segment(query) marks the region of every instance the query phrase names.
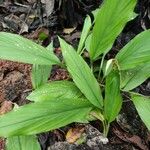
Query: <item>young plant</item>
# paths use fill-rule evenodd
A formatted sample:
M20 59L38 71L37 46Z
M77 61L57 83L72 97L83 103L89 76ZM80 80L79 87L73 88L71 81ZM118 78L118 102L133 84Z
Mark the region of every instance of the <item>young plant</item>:
M63 56L68 71L73 81L54 81L45 84L48 76L47 71L47 67L55 64L63 66L62 65L56 56L45 48L30 41L18 35L1 32L0 35L0 58L5 59L19 61L32 64L37 65L37 69L33 66L33 81L35 90L26 98L34 102L23 106L22 106L0 117L0 136L5 137L28 135L32 135L61 127L74 122L88 123L88 121L98 119L102 122L104 135L107 136L111 122L115 120L122 106L122 99L121 92L125 91L129 93L134 104L141 118L150 131L150 121L148 118L150 114L150 98L130 91L146 80L150 75L150 29L139 34L124 47L119 52L116 57L109 60L105 60L105 56L110 50L115 40L120 33L127 22L131 20L136 16L133 11L136 4L136 0L104 0L102 7L93 13L95 17L93 23L88 15L85 22L77 51L70 45L66 43L63 39L59 38L60 43ZM97 79L93 71L93 64L96 60L100 60L99 74ZM91 64L91 66L88 65L81 55L85 48L89 53ZM47 72L43 74L41 69L43 69Z

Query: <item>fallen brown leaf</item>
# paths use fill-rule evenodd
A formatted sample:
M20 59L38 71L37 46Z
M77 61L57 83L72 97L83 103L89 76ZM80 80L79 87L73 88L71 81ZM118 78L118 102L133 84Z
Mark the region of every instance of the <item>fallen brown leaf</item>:
M138 147L142 150L149 150L148 146L146 144L140 137L136 135L132 135L121 130L116 129L118 128L113 128L113 131L117 137L124 141L132 144Z
M85 127L75 127L77 128L73 128L69 129L69 130L66 135L66 139L68 143L75 143L81 136L85 129L83 128Z

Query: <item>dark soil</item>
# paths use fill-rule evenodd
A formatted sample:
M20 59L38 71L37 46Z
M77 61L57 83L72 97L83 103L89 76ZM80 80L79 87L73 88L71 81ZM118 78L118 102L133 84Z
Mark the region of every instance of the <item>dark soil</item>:
M58 34L64 37L69 42L75 46L79 40L84 19L86 14L98 7L101 2L100 0L86 0L83 2L76 0L62 0L61 5L59 0L55 0L54 11L50 16L46 16L45 4L43 4L38 0L37 1L31 0L22 1L0 0L0 31L6 31L21 34L29 39L33 39L37 42L39 42L39 35L42 31L48 36L41 42L44 47L49 44L51 40L54 40L55 52L62 59L61 53L56 35ZM141 121L132 103L125 93L123 107L117 121L113 122L107 139L104 138L101 133L101 124L97 121L89 123L92 125L82 125L84 128L85 141L79 145L75 143L69 144L66 140L66 135L68 130L74 128L78 128L79 124L72 124L66 127L56 130L38 135L39 141L43 150L114 150L148 150L150 146L150 135L145 126ZM0 60L0 110L6 100L21 105L23 105L29 102L25 97L31 92L32 88L30 76L31 70L31 65L8 61ZM110 58L114 57L119 50L121 48L135 36L144 30L150 28L150 0L139 0L136 9L136 13L140 15L134 20L128 23L125 28L116 41L111 51L107 57ZM69 78L68 73L63 69L54 66L50 79L51 80L64 80ZM150 95L150 81L148 80L134 90L145 95ZM3 150L5 141L4 139L0 139L0 150ZM66 34L66 30L64 33L64 29L73 28L75 28L73 32ZM104 144L106 140L110 140Z

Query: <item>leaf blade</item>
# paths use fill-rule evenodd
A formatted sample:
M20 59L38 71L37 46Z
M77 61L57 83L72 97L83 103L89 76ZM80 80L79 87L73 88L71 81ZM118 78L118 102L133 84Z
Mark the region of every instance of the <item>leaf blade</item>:
M105 96L104 107L104 113L106 118L109 123L113 121L114 121L114 120L117 116L121 108L122 104L122 100L120 92L120 78L119 74L117 70L112 70L108 75L106 78Z
M140 117L145 124L150 131L150 118L149 120L150 112L150 97L146 97L141 95L131 94L131 97L136 108Z
M103 104L103 101L101 93L100 88L97 81L96 80L89 67L80 55L77 54L71 45L67 44L65 41L60 38L59 37L61 47L62 49L63 56L67 65L68 70L72 76L73 78L73 80L77 86L81 91L87 98L91 103L97 107L102 108Z
M116 58L118 60L118 64L119 64L121 70L126 70L131 69L143 64L144 66L144 63L148 63L150 59L150 40L149 42L150 36L150 30L146 30L139 34L133 39L124 47L120 51L117 55Z
M82 93L80 91L75 85L73 82L67 81L56 81L48 83L44 85L43 85L31 93L27 98L28 99L32 101L36 101L35 102L43 100L48 100L52 98L52 97L59 98L77 98L81 97Z
M121 88L125 91L129 91L135 88L141 84L147 79L150 77L150 63L146 63L146 64L139 66L133 69L125 70L121 71Z
M92 25L90 16L88 15L85 19L82 31L79 43L78 47L77 52L78 53L80 54L82 51L84 44L85 41L89 33L90 29Z
M10 33L2 32L0 32L0 59L5 59L13 61L19 61L25 63L33 64L46 65L58 64L59 63L59 59L54 55L46 50L47 49L35 43L30 40L24 38L18 35Z
M64 126L73 122L87 122L86 118L93 106L87 99L58 99L54 98L47 101L42 101L34 103L19 107L19 108L12 111L0 117L0 123L1 121L0 128L0 135L1 137L5 137L23 135L29 135L36 134L41 132L45 132L51 130Z
M100 54L108 52L111 48L116 38L122 30L127 22L132 19L134 15L133 10L135 6L136 2L136 0L105 0L98 12L93 30L93 32L90 47L90 56L92 60L95 60ZM110 8L111 5L111 10Z

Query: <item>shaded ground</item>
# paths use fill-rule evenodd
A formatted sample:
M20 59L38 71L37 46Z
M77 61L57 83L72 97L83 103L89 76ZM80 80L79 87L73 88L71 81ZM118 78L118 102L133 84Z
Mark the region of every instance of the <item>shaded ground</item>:
M59 44L55 34L62 35L64 38L75 46L79 39L82 26L85 15L97 7L101 1L97 0L93 3L93 0L85 0L84 3L77 0L72 0L62 1L62 3L58 0L55 1L54 10L49 16L44 3L40 3L40 1L35 2L34 0L20 1L6 1L0 0L0 31L7 31L21 34L28 38L33 39L45 46L49 44L52 39L54 39L55 53L61 58L61 53L59 48ZM86 142L80 145L66 143L66 134L69 129L78 129L81 125L78 124L71 124L71 125L52 132L49 132L38 135L41 146L43 150L51 149L54 150L78 150L82 149L89 150L97 150L101 149L108 150L130 150L135 149L148 150L150 146L150 135L141 121L132 103L125 94L123 108L117 120L113 123L108 137L109 143L102 145L101 128L100 122L91 122L92 126L88 125L83 125L85 136L86 134ZM29 102L25 99L32 89L30 77L31 69L31 65L23 64L15 62L6 61L0 60L0 101L1 111L6 101L10 101L22 105ZM122 34L117 39L111 51L107 57L113 57L121 47L123 47L126 43L143 30L150 28L150 0L139 0L136 11L139 15L135 20L128 23ZM56 67L54 68L50 80L63 80L69 77L65 70ZM134 90L145 95L150 95L150 81L148 80L141 85ZM2 150L4 146L4 140L0 138L0 150ZM41 33L44 33L45 37L41 39L40 38Z

